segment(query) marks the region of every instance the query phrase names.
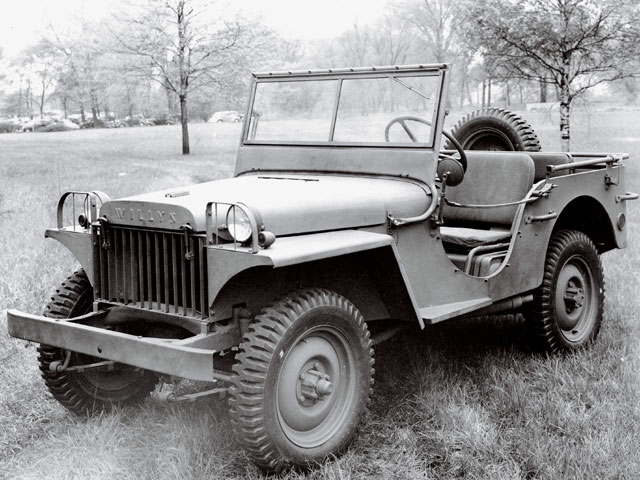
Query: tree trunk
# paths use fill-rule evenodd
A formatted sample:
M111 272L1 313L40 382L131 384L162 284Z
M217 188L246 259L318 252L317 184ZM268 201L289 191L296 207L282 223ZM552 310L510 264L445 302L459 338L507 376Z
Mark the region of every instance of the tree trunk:
M565 152L570 152L570 113L572 97L570 91L570 82L569 78L571 54L566 52L563 56L563 70L560 77L559 103L560 105L560 140L561 150Z
M561 92L560 109L560 140L561 150L564 152L570 152L570 117L571 101L567 91L563 88Z
M182 128L182 152L184 156L190 154L189 139L188 126L187 103L187 98L186 94L182 94L180 97L181 124Z
M486 80L483 80L482 85L482 103L481 107L484 108L485 108L486 104L486 89L487 85L486 84Z
M94 121L94 127L97 123L97 120L99 116L100 112L99 111L99 107L96 93L95 93L93 86L90 90L91 107L92 113L92 117Z
M521 80L518 84L519 92L519 97L520 101L519 102L520 104L524 104L523 88Z
M44 77L42 77L42 84L41 82L42 91L40 99L39 112L40 110L40 119L44 118L44 110L45 92L46 86Z
M492 92L492 81L490 77L487 82L487 107L491 107L492 103L492 98L491 100Z
M174 110L173 91L167 88L165 88L166 95L167 99L167 107L169 116L171 116L174 112Z
M547 83L543 81L539 81L540 93L540 97L539 99L540 103L546 103L547 101L547 94L548 90L547 87Z

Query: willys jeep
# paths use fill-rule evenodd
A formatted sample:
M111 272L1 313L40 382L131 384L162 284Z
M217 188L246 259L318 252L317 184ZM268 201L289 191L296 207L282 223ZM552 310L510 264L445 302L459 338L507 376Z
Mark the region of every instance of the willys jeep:
M581 348L596 338L602 321L604 292L600 254L626 245L625 202L638 196L625 191L623 154L545 153L530 151L481 151L463 148L454 135L443 130L449 71L448 65L416 65L254 74L233 178L113 200L101 192L68 192L59 201L56 227L45 234L67 246L83 267L62 283L41 317L9 310L7 327L12 336L39 343L39 361L44 381L55 398L71 412L86 414L140 399L152 392L160 379L179 377L212 384L206 391L168 397L173 400L227 391L235 435L253 460L266 471L290 464L303 466L342 452L353 438L372 393L375 345L409 324L423 327L457 317L519 311L526 317L534 343L550 353ZM498 129L463 128L468 134L463 143L491 149L491 138L509 137ZM443 134L450 148L441 148Z

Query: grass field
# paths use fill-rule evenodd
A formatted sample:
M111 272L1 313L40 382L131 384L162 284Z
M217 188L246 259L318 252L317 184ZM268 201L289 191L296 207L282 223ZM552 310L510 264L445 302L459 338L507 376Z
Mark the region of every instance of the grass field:
M603 255L607 288L604 324L597 344L575 355L547 358L529 351L524 326L518 318L505 317L450 322L389 341L376 350L376 382L371 410L356 440L346 454L307 473L287 472L282 478L337 479L464 479L637 479L640 475L640 327L635 317L640 308L640 261L638 204L631 202L628 209L629 248ZM6 310L11 307L38 314L57 285L77 267L73 258L59 243L43 239L44 228L55 224L55 207L60 194L68 190L102 190L116 197L232 175L240 126L231 124L191 125L192 156L181 156L178 126L51 133L0 135L0 478L51 479L170 479L261 478L231 438L225 400L211 399L169 406L152 397L141 404L88 420L77 419L52 400L39 377L34 346L6 336ZM578 111L573 124L573 150L629 152L627 189L640 191L640 139L636 126L640 124L640 111ZM526 115L547 151L559 149L555 116L535 111Z

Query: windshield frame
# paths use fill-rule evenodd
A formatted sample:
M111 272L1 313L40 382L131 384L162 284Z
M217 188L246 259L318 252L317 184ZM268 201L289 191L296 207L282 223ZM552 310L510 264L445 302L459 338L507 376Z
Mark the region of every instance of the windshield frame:
M448 65L442 64L435 65L421 65L320 70L312 70L292 72L280 72L254 73L252 77L249 102L243 127L242 138L242 144L248 146L283 146L346 147L399 148L418 148L431 150L439 148L441 127L443 116L442 107L448 69ZM346 79L385 79L413 77L428 76L437 77L433 111L430 119L431 125L428 142L384 142L340 141L333 140L335 133L343 82ZM252 115L258 85L262 83L279 82L335 81L336 85L330 122L330 132L326 141L264 140L251 138L255 131L256 123L252 121Z

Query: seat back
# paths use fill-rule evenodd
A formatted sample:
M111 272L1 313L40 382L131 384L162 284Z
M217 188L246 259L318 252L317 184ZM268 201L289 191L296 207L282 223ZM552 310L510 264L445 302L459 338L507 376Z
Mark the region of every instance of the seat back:
M523 199L532 186L534 178L534 162L528 154L519 152L492 152L466 151L468 164L464 179L460 185L446 188L448 200L464 204L489 205L504 203L515 202ZM488 208L471 208L446 206L444 212L445 223L466 224L487 224L487 226L510 226L517 210L517 205L504 207Z

